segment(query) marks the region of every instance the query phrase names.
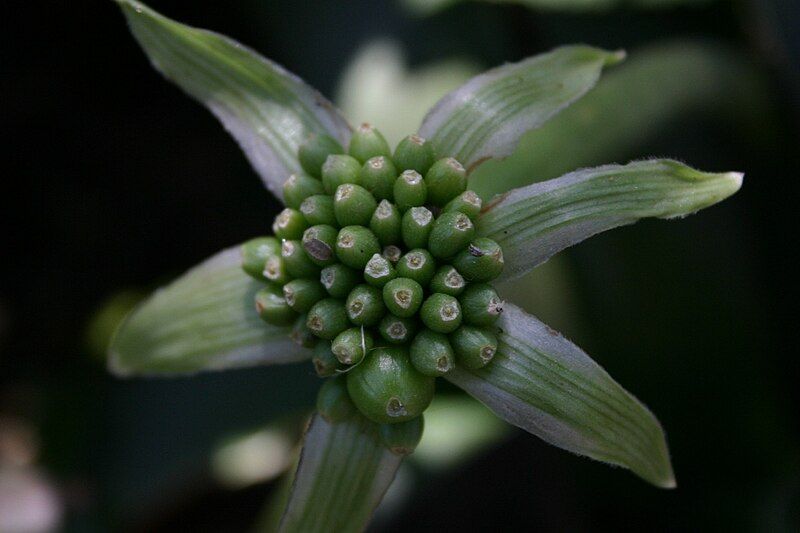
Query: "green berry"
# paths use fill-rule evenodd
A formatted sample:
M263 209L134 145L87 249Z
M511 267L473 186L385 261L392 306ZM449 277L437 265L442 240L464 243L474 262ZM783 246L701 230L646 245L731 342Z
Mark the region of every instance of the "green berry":
M309 311L314 304L328 295L319 281L308 279L295 279L283 285L283 292L285 300L292 309L299 313L303 313Z
M450 201L466 190L467 182L466 172L464 168L458 161L453 158L444 158L435 162L428 171L425 176L425 181L428 193L428 201L433 204L439 206L444 206Z
M416 336L411 344L410 351L411 362L418 371L425 375L435 377L444 375L455 367L455 355L446 335L428 329L424 329Z
M297 317L297 313L291 309L284 298L281 289L277 286L271 284L260 289L255 295L255 307L257 312L261 319L270 324L278 326L283 326L291 324Z
M403 318L388 313L381 321L378 328L379 332L383 339L391 344L402 345L407 344L413 338L418 326L417 321L412 318Z
M453 256L467 246L473 238L475 234L475 226L466 214L459 212L448 212L440 215L433 224L428 241L428 248L435 258L448 258Z
M335 250L336 240L338 232L333 226L320 224L309 228L303 233L302 244L303 248L311 261L320 266L326 266L336 262Z
M470 283L459 299L462 308L464 323L476 326L490 326L496 322L503 310L503 303L500 299L497 293L491 285L484 283Z
M313 195L324 194L324 188L322 182L318 179L307 175L303 173L292 174L284 183L283 188L283 199L286 206L294 209L298 209L303 201L307 198Z
M396 455L404 456L409 455L414 452L422 437L424 429L424 415L421 415L405 422L386 424L381 424L379 428L379 434L383 445Z
M385 308L382 298L382 293L380 289L366 284L362 284L354 288L348 296L346 303L346 310L348 318L353 324L361 326L372 326L378 324L385 313Z
M320 274L320 282L328 292L332 296L336 298L344 298L360 283L361 279L360 273L340 263L336 263L323 269Z
M382 252L382 256L384 257L392 263L395 264L398 262L402 254L402 252L400 248L394 245L390 245L383 248Z
M305 218L301 212L295 209L289 208L285 208L275 219L272 228L276 237L280 239L300 239L308 225Z
M358 160L363 163L372 158L378 156L391 156L391 151L388 143L381 133L375 128L368 123L364 123L354 131L349 143L349 154Z
M411 135L406 137L400 142L396 148L393 156L393 160L399 170L404 170L411 169L421 174L425 174L434 162L434 153L431 144L425 139L418 135Z
M452 263L462 276L469 281L489 281L498 277L504 268L504 260L502 250L496 242L487 238L481 237L474 240L463 250L457 254Z
M245 272L252 277L260 281L266 281L264 274L264 269L267 258L272 255L278 255L280 252L280 243L275 237L259 237L249 240L241 245L242 267Z
M408 248L422 248L427 247L430 234L434 224L434 217L431 211L424 207L412 207L404 213L401 223L401 233L403 241Z
M339 231L335 246L336 255L341 262L350 267L359 270L363 270L369 260L375 253L379 253L381 248L377 238L370 230L362 226L353 225L355 226L346 226Z
M285 269L291 278L304 278L315 279L319 277L320 267L313 262L303 249L302 242L298 240L284 240L281 246L281 255Z
M364 226L368 225L377 207L377 203L371 193L361 186L353 184L346 184L338 186L334 198L334 211L336 219L340 226L360 225Z
M390 261L376 252L364 268L364 278L367 283L375 287L381 288L389 281L397 277L397 273L394 267Z
M334 375L341 365L331 349L331 341L321 340L313 348L312 363L318 376L322 377L326 377Z
M362 186L372 193L376 199L392 199L394 182L398 174L397 170L392 160L384 156L379 156L368 159L361 168L360 177L360 182Z
M395 278L387 283L383 288L382 294L384 303L389 312L399 317L407 318L413 316L421 306L423 301L423 290L419 283L409 278Z
M347 388L351 399L362 414L376 423L394 423L408 421L420 415L429 405L433 397L435 389L435 380L416 371L411 363L406 349L397 347L380 347L371 351L360 365L354 367L347 375Z
M458 301L455 297L445 294L439 293L434 293L425 300L420 312L420 316L424 324L430 329L436 332L443 333L449 333L455 330L461 325L462 317L462 313L460 305Z
M332 342L331 349L338 361L344 365L353 365L361 362L368 351L372 349L373 345L373 339L369 332L359 327L354 327L341 332Z
M348 155L330 155L322 166L322 181L325 191L332 196L338 186L347 183L359 183L359 176L361 165L358 160Z
M396 267L397 275L400 277L412 279L424 287L428 286L432 279L435 273L436 267L435 261L430 252L423 248L412 250L404 255L398 262Z
M325 134L312 134L304 143L300 145L298 153L298 158L302 168L310 175L319 178L321 175L321 168L330 154L343 154L344 150L337 140Z
M466 285L464 278L458 272L455 268L450 265L443 265L439 267L430 283L430 292L448 294L452 296L457 296L462 293Z
M350 398L347 388L347 380L343 375L326 380L318 392L316 404L317 411L328 421L332 423L338 423L347 420L358 412L356 407Z
M334 201L332 197L326 194L311 195L302 202L299 209L302 214L309 225L318 225L322 224L329 225L336 225L336 220L334 206Z
M307 319L307 326L317 337L330 340L350 326L344 304L340 300L328 298L318 302L310 309Z
M278 285L282 285L290 280L291 276L288 271L286 264L281 255L270 255L265 262L263 274L266 279Z
M470 369L475 369L480 368L488 364L496 354L498 343L496 335L487 329L467 325L463 325L448 337L456 354L458 364Z
M425 205L427 198L427 186L421 175L417 172L412 170L406 170L394 181L393 192L395 203L400 211L403 212L412 207Z
M482 206L482 200L473 190L467 190L448 202L444 207L443 212L453 212L457 211L466 214L471 220L475 221L481 212Z
M374 211L369 224L370 228L383 246L399 243L401 235L401 216L399 211L395 205L386 200L382 200Z
M320 339L307 327L307 314L303 314L296 319L288 336L297 344L305 348L313 348Z

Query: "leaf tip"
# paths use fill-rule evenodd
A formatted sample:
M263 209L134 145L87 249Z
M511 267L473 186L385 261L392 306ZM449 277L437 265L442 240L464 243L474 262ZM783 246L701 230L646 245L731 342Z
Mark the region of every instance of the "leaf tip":
M605 61L604 66L608 67L616 65L620 63L625 60L627 56L627 52L623 49L619 49L608 53Z

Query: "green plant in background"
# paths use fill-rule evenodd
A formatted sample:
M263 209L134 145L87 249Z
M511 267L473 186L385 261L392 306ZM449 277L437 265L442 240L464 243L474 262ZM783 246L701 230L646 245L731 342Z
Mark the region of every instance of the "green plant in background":
M742 185L741 173L703 173L673 160L650 160L578 170L557 178L508 190L512 181L500 171L490 177L494 195L467 190L468 177L485 163L511 155L524 133L537 129L592 88L605 68L621 62L625 54L574 45L488 71L445 96L431 109L418 130L393 148L375 128L365 124L354 131L327 100L286 70L223 36L178 24L131 0L119 0L133 32L156 68L209 108L238 141L268 188L288 206L274 221L274 236L260 237L219 253L140 304L117 330L109 351L109 367L119 375L164 375L311 359L318 374L326 377L317 400L320 413L312 417L280 527L283 531L362 530L391 482L403 456L413 451L423 430L422 413L433 398L436 377L447 379L485 404L501 418L569 451L627 468L654 485L667 488L675 486L664 434L655 417L576 346L514 305L503 302L491 282L508 280L531 270L561 250L592 235L646 217L682 217L730 196Z

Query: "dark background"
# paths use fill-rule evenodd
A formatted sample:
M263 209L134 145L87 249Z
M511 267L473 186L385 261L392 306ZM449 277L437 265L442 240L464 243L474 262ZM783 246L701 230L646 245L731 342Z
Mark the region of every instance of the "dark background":
M414 65L457 55L489 67L575 41L631 50L666 37L702 37L724 42L756 63L765 78L771 110L765 130L741 133L722 117L698 113L678 120L628 156L669 155L706 170L745 170L744 188L731 200L680 222L647 221L593 239L568 252L583 329L574 339L657 414L668 434L680 488L669 492L653 489L627 473L569 455L523 433L454 470L436 476L420 472L420 488L394 518L376 525L381 532L444 528L466 531L510 530L798 530L800 475L797 315L794 296L800 102L800 7L791 0L709 3L701 8L643 12L625 9L594 15L539 13L518 6L465 4L429 18L413 18L395 2L321 0L201 2L153 0L150 6L176 19L228 34L281 63L329 96L356 47L373 37L389 35L403 42ZM25 420L36 428L41 444L39 461L67 501L66 530L243 530L254 521L273 484L229 492L216 486L205 471L206 455L218 436L311 406L317 381L305 366L244 370L187 379L123 382L110 377L86 340L87 321L108 297L124 289L148 290L221 248L263 232L278 209L233 142L206 111L164 81L150 67L113 2L10 2L5 3L0 36L0 116L4 156L0 298L0 414Z

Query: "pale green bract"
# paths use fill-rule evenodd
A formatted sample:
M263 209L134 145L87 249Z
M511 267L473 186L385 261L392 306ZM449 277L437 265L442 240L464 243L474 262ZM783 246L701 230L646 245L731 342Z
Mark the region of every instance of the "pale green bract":
M208 107L237 141L269 190L278 197L282 197L282 185L291 173L300 171L297 155L298 146L312 133L327 133L346 145L350 134L350 127L330 102L292 73L225 36L180 24L157 13L139 2L132 0L115 0L121 5L133 33L156 68L190 95Z
M513 190L489 203L476 223L479 234L489 237L501 245L506 263L501 279L509 279L527 272L556 253L593 235L646 217L669 218L685 216L723 200L739 190L744 175L733 172L719 174L700 172L678 162L669 160L651 160L579 170L559 178Z
M675 483L663 430L651 412L620 386L598 365L576 346L545 325L515 306L507 304L499 323L500 330L498 351L490 365L476 371L458 367L447 379L490 407L498 416L552 444L581 455L628 468L654 485L671 489Z
M159 290L133 310L118 329L109 348L109 368L120 376L184 374L210 370L219 370L267 364L296 362L309 358L311 354L289 339L290 329L271 326L261 321L254 308L254 294L263 286L242 272L239 247L234 247L221 252L192 269L171 284Z

